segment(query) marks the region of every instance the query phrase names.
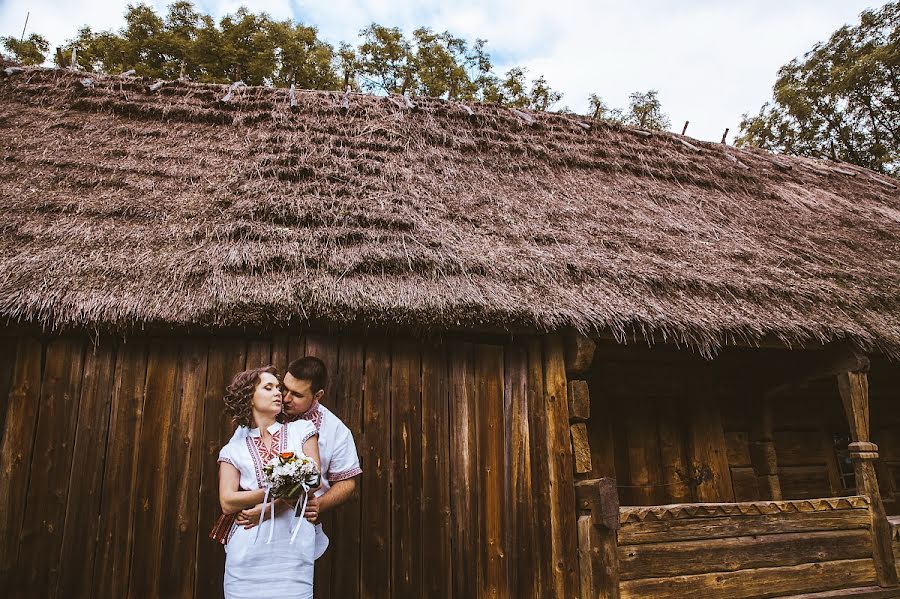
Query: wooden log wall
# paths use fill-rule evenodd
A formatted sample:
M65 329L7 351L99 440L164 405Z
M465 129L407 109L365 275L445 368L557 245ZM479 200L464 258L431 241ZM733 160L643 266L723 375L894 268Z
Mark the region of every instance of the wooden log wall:
M224 550L206 537L218 511L216 453L233 431L222 410L221 395L234 372L272 362L283 371L290 360L308 354L324 359L332 375L325 403L353 430L364 471L360 498L324 520L332 545L316 567L317 597L574 597L578 591L575 496L563 341L551 336L518 343L453 342L432 344L405 339L340 337L310 334L256 338L189 337L101 339L98 345L82 337L46 338L0 336L0 421L3 425L0 484L0 588L29 597L221 597Z
M720 504L687 504L650 507L624 507L620 509L620 528L618 532L620 591L622 599L643 597L666 598L703 597L710 599L762 598L875 585L876 578L871 527L871 507L867 497L851 497L798 501L781 501Z
M616 478L622 505L658 505L699 501L720 502L818 498L854 493L842 483L834 442L834 434L848 434L849 428L834 375L788 387L766 403L761 396L747 395L747 381L765 382L767 373L781 372L780 365L798 357L785 350L732 350L708 362L686 351L666 347L636 348L600 342L590 370L570 380L570 395L576 407L587 393L576 386L581 378L589 389L590 415L584 420L590 453L590 471L575 474L580 479ZM887 514L900 514L900 366L883 359L873 359L871 370L872 440L880 447L875 465Z

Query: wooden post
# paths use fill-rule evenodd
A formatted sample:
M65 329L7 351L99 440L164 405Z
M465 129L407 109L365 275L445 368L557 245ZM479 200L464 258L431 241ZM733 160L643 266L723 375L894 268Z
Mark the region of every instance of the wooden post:
M747 402L748 405L756 407L756 411L753 415L753 424L751 428L749 448L752 466L757 477L760 499L767 500L782 500L782 494L778 475L777 458L774 443L774 430L772 400L765 397L761 402Z
M878 584L883 587L898 586L898 579L891 548L891 527L887 519L881 497L873 462L878 457L877 446L869 441L869 399L867 374L863 371L848 371L838 374L838 386L849 424L852 441L849 446L850 458L854 464L858 494L869 496L872 508L872 527L874 556Z
M580 598L585 599L619 599L619 572L617 542L617 532L619 525L619 505L615 478L602 478L575 482L575 488L579 512L578 525L578 548L580 571Z

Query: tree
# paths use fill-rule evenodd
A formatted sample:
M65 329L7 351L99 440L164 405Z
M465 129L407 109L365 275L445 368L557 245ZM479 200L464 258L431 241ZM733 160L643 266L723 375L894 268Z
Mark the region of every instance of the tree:
M34 33L29 35L27 39L17 39L14 37L4 37L0 39L5 49L12 54L15 61L23 65L30 66L42 64L46 59L46 54L49 49L49 43L45 38L40 35Z
M646 92L635 92L629 95L629 107L624 117L624 122L629 125L648 130L667 130L670 126L670 121L668 117L662 110L657 90L650 90Z
M759 147L782 153L811 156L824 156L900 176L900 2L894 1L879 9L862 12L858 25L841 27L825 42L817 44L800 59L793 60L780 68L773 90L773 100L764 104L755 116L744 115L736 145Z
M381 91L389 93L405 94L414 84L415 69L411 44L397 27L390 28L373 23L359 33L363 40L356 52L357 73L362 77L362 88L367 91Z

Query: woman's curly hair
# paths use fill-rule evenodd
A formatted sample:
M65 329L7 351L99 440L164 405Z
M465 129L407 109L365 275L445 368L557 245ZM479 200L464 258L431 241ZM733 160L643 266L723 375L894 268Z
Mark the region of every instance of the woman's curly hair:
M252 416L252 400L255 390L261 379L261 374L266 373L278 376L278 371L273 365L263 366L237 373L228 386L224 395L225 409L226 414L230 416L233 423L237 426L251 426Z

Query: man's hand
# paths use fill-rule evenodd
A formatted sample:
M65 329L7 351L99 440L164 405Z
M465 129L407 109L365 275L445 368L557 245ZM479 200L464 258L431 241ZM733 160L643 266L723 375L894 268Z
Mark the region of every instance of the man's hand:
M242 526L246 529L250 529L258 525L260 521L260 516L265 505L266 504L258 504L252 508L246 509L241 511L236 514L236 524Z
M310 492L308 498L304 513L304 517L311 523L315 525L318 524L320 511L318 499L313 492Z

